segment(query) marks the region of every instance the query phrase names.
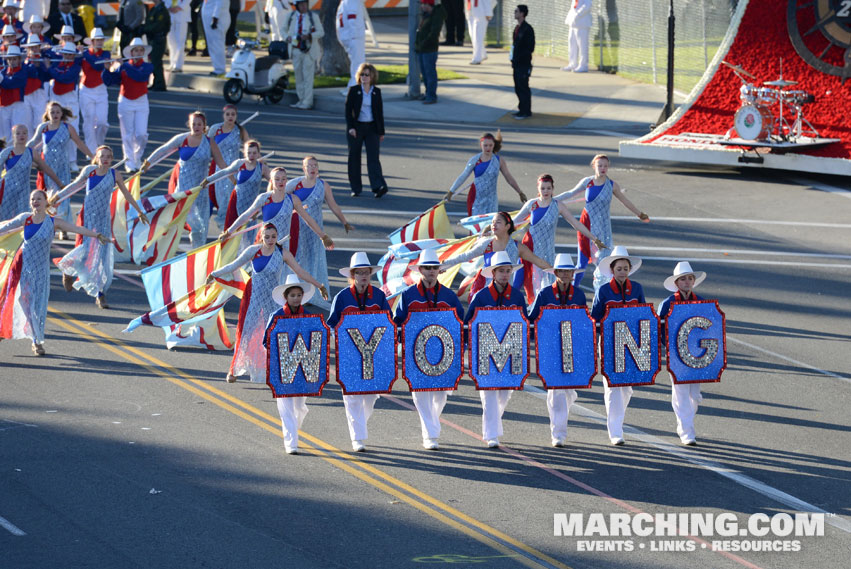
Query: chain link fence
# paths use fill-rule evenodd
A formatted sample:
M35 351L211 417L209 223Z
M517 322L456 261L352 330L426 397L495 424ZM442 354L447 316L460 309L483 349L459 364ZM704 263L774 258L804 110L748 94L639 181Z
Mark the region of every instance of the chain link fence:
M592 7L594 21L589 37L589 64L605 72L615 73L644 82L665 84L667 72L667 31L670 0L594 0ZM675 19L675 89L687 92L697 84L722 41L730 22L738 0L673 0ZM493 21L489 27L489 42L499 45L510 45L515 22L513 15L517 4L525 3L529 8L528 22L534 27L536 36L536 52L543 55L568 58L568 26L564 24L571 0L498 0Z

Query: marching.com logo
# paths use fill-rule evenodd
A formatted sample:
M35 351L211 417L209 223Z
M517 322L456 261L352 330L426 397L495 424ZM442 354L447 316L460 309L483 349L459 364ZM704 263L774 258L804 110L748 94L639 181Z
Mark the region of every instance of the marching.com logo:
M770 516L763 513L749 515L742 522L734 512L717 513L641 513L637 514L619 513L604 514L554 513L554 536L587 538L577 540L577 551L631 551L638 549L663 552L672 551L694 551L700 549L710 549L714 551L763 552L800 551L801 545L799 538L824 536L825 513L774 514ZM636 538L678 538L668 539L632 540Z

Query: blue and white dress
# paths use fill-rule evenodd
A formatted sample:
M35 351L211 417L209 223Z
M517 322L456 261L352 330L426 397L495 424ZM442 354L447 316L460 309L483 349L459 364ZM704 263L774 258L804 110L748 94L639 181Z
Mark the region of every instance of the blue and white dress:
M162 158L169 150L177 149L179 154L177 165L179 172L176 185L174 191L186 191L198 187L208 174L211 157L211 148L208 136L202 136L200 143L197 147L191 147L188 143L190 132L177 135L153 152L148 161L153 164ZM210 209L209 192L204 187L194 202L186 220L190 227L190 242L192 249L202 246L207 240L210 216Z
M252 382L266 383L266 364L267 356L263 341L267 322L271 316L279 307L272 297L272 291L280 282L280 275L284 266L283 256L277 246L269 256L263 256L260 245L252 245L246 249L231 263L211 272L214 277L221 278L226 277L243 266L251 264L252 274L241 299L233 357L230 368L230 373L236 376L249 374Z
M289 247L299 265L328 289L329 285L327 262L325 248L320 237L302 223L297 213L293 212L290 230L290 238ZM304 177L298 177L288 182L286 188L287 194L294 194L300 198L306 211L318 224L320 231L324 233L323 215L322 210L325 200L325 182L319 177L313 187L303 187ZM321 306L323 301L315 296L310 302Z
M555 196L554 200L568 199L579 192L585 192L585 205L580 217L580 222L588 228L591 233L604 243L613 244L610 211L613 194L613 181L607 178L601 186L595 186L593 177L589 176L580 181L572 190ZM590 240L578 233L577 262L577 271L573 285L578 286L582 278L584 270L592 258ZM607 280L597 268L594 273L594 286L595 290L599 289ZM593 258L595 263L611 255L611 249L597 250Z
M557 201L553 200L545 207L540 205L540 199L536 198L526 202L515 218L515 223L521 224L529 217L530 225L522 241L533 253L551 265L555 258L555 237L559 214ZM522 261L524 273L524 286L528 304L532 303L540 290L554 283L555 279L554 275L546 272L528 261Z
M217 190L222 180L227 178L231 175L235 175L237 183L226 199L226 208L227 214L221 227L227 228L241 215L250 208L262 191L263 173L263 165L258 162L253 170L246 169L246 159L237 159L226 168L218 171L207 179L211 182L215 182ZM243 242L252 243L256 236L256 230L244 234ZM221 212L224 206L219 202Z
M214 138L222 154L225 164L231 164L239 158L241 146L241 139L240 128L236 126L229 132L225 133L222 129L223 123L218 123L213 125L208 129ZM228 202L233 188L233 184L228 177L221 179L217 179L215 186L215 197L218 208L216 216L216 221L220 228L224 229L228 225L225 225ZM210 182L214 178L210 176ZM222 170L217 170L216 173L220 172Z
M457 193L471 173L475 174L474 179L467 196L467 215L480 215L499 211L497 188L497 184L500 172L500 157L494 153L489 161L482 162L480 152L469 160L464 170L453 184L449 190L453 195Z
M254 201L245 211L252 212L261 211L263 225L271 223L277 228L279 242L289 235L292 216L294 209L292 196L287 194L281 202L273 202L273 192L266 192L259 195ZM282 271L280 284L284 284L288 271L286 265ZM250 245L243 241L244 246Z
M57 192L70 183L71 175L67 149L70 138L70 131L67 123L62 122L57 129L52 131L47 129L48 123L41 123L27 145L31 147L37 143L40 135L42 144L42 152L45 163L51 168L62 183L62 187L57 187L55 182L51 179L46 177L45 182L47 190ZM72 222L71 208L69 199L58 205L57 216L61 219Z
M0 221L10 219L29 210L30 180L31 169L33 161L32 148L26 148L23 154L15 155L14 148L10 147L0 151L0 169L5 169L5 174L0 183Z
M76 278L73 287L78 290L83 289L89 296L96 297L110 288L113 278L115 248L112 243L102 244L95 237L82 237L82 243L55 263L63 273ZM110 202L115 186L115 171L111 167L104 176L97 176L96 166L91 165L84 168L75 182L85 180L86 192L83 207L83 226L105 236L111 236L111 223ZM72 183L64 193L73 190L76 184Z
M497 250L493 247L494 236L480 238L472 248L466 252L452 257L442 263L442 267L446 269L460 263L468 262L482 256L483 264L471 278L469 296L471 300L477 292L485 288L491 284L492 278L483 276L481 269L490 265L491 258ZM517 241L510 238L504 250L513 264L519 264L519 250ZM513 286L518 289L522 288L524 270L520 269L513 274ZM459 291L460 296L463 291Z
M6 284L0 292L0 337L10 339L28 339L37 344L43 344L50 285L50 265L49 254L54 235L54 222L52 217L46 216L42 223L38 224L33 223L31 213L23 213L10 220L0 224L0 233L20 228L24 229L24 241L13 258Z

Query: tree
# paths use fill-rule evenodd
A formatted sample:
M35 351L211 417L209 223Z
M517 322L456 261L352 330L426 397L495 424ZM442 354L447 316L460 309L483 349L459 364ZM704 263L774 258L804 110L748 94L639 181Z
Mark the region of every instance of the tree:
M320 74L328 76L338 76L349 75L349 62L347 54L337 38L336 29L336 11L340 0L323 0L320 10L320 19L326 35L322 39L323 54L320 63Z

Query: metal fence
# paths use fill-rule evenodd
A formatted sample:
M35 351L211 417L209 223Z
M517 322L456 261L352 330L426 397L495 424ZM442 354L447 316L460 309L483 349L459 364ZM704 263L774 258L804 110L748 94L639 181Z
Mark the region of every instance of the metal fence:
M590 33L589 57L591 66L610 73L615 73L644 82L665 83L667 71L667 31L670 0L593 0L594 23ZM675 89L689 91L699 80L723 39L738 0L673 0L676 23L675 58ZM534 27L536 36L536 52L547 56L568 57L568 27L564 23L571 0L499 0L490 29L490 40L499 44L510 43L515 22L513 16L515 5L523 3L529 7L528 21Z

